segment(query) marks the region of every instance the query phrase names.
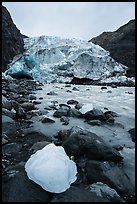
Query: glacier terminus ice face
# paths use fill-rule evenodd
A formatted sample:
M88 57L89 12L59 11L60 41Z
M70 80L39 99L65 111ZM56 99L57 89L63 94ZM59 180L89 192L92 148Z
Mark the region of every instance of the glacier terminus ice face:
M117 62L109 56L109 52L100 47L100 46L84 40L74 38L70 39L58 37L50 36L42 36L38 37L24 38L24 45L25 51L21 56L16 56L13 60L9 65L9 69L5 73L6 76L13 76L15 73L18 74L23 72L30 76L35 80L51 83L52 82L63 82L70 81L73 77L84 78L89 78L95 80L107 80L111 78L113 81L115 77L116 78L122 80L126 72L127 67Z

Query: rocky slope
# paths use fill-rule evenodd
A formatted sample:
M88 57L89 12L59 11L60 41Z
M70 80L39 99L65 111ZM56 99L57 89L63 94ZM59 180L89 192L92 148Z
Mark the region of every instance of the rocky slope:
M12 60L14 56L19 54L22 53L24 49L23 46L24 45L23 38L22 34L21 34L19 29L17 28L12 19L11 16L6 7L2 6L2 71L5 71L7 68L7 64Z
M100 35L89 40L89 42L92 42L99 45L105 49L106 50L110 52L110 54L116 61L121 63L127 66L128 67L127 76L135 76L135 20L130 20L128 23L122 26L115 31L113 32L104 32Z

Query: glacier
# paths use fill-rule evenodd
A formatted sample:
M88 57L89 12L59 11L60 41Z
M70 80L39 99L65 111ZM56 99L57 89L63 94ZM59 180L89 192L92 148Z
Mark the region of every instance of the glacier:
M91 42L86 41L81 39L73 38L69 39L56 36L40 36L38 37L24 38L24 48L25 50L23 54L15 57L12 62L8 65L9 69L5 71L3 75L7 77L13 77L22 74L29 76L33 79L42 82L52 83L55 82L59 83L70 82L73 77L83 78L87 78L95 80L104 81L123 81L128 79L125 75L128 68L125 66L117 62L110 56L109 52L105 50L101 47Z

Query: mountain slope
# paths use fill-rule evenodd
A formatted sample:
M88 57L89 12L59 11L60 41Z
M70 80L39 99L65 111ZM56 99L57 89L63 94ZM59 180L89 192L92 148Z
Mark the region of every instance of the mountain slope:
M22 53L24 49L23 46L24 44L22 35L18 29L17 28L15 24L14 24L10 14L6 8L7 7L2 6L2 71L5 71L7 68L7 64L12 60L15 55Z
M128 23L120 27L120 28L113 32L104 32L100 35L91 39L89 42L92 42L99 45L110 52L110 54L116 61L125 65L128 67L127 76L135 76L135 20L130 20Z

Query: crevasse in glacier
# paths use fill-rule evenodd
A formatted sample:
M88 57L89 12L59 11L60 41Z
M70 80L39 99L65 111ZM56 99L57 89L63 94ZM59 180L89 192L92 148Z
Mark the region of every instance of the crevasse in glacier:
M13 63L9 64L9 69L5 72L5 76L6 75L14 76L12 75L23 73L30 76L34 79L39 81L52 82L64 82L75 76L76 77L83 78L83 77L92 79L105 80L106 78L122 76L126 74L127 67L121 64L117 63L114 59L109 56L109 52L105 50L98 45L93 44L92 42L88 42L83 40L74 38L70 39L58 37L50 36L39 36L41 37L24 38L24 45L25 51L19 58L13 59Z

